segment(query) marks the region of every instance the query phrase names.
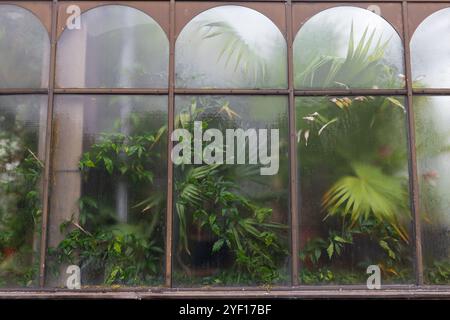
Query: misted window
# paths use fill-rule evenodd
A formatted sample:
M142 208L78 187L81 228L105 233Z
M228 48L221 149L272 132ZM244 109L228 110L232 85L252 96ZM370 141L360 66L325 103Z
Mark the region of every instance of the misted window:
M422 229L422 240L424 259L424 277L426 282L430 284L448 284L450 279L450 206L448 190L450 181L449 168L449 149L450 143L448 126L450 114L448 109L450 102L450 96L416 95L414 99L414 105L416 136L416 145L418 161L418 171L420 190L420 213ZM450 9L443 9L426 18L415 31L411 41L413 82L415 88L448 88L450 83L449 71L450 47L447 40L450 36Z
M423 21L417 28L412 36L411 43L411 50L413 85L418 88L426 87L427 88L446 88L450 87L450 42L448 41L450 37L450 22L448 18L450 17L450 7L434 13Z
M54 293L62 289L116 290L175 291L268 289L366 288L372 270L379 271L382 288L416 288L450 284L450 156L450 66L450 2L384 1L272 1L229 2L191 1L43 1L0 2L0 289L49 288Z
M18 6L1 4L0 7L0 55L2 59L0 66L0 88L44 88L48 87L50 43L47 31L37 17L31 12Z
M167 36L158 24L149 16L143 12L130 7L115 5L108 5L89 10L81 15L81 24L79 29L65 30L58 41L57 70L57 83L59 87L78 88L144 88L148 87L159 88L168 87L168 54L169 46Z
M0 288L9 287L35 287L39 268L39 254L42 210L41 203L41 176L45 160L45 142L47 111L47 96L35 94L31 95L7 95L0 95ZM23 89L46 88L48 84L50 43L47 31L36 16L29 11L18 6L1 4L0 9L0 88L19 88Z
M175 170L175 204L174 213L176 217L175 230L175 259L174 282L175 286L194 286L207 285L230 286L236 285L249 286L268 284L289 284L289 252L288 165L287 98L281 97L197 96L179 96L176 100L176 127L188 130L194 138L196 125L206 132L210 129L216 130L216 134L207 141L202 141L201 152L208 152L209 141L228 146L219 153L216 149L215 157L223 157L223 165L203 163L196 166L196 150L192 151L192 165L178 165ZM280 153L276 163L259 163L250 159L261 159L253 145L263 134L269 143L274 143L271 129L279 130ZM243 140L226 133L236 129L245 131L247 135ZM275 174L261 176L261 167L272 166ZM269 145L264 155L274 156Z
M294 41L295 88L338 88L342 89L357 88L400 88L404 86L403 46L400 37L393 27L385 20L374 13L367 10L354 7L336 7L323 11L309 19L301 28Z
M299 279L302 284L363 284L367 280L366 271L369 265L379 265L385 282L401 283L413 281L411 235L412 216L409 205L405 98L394 96L351 95L331 97L297 97L296 103L299 186L301 199L300 214L300 253L301 265ZM395 88L404 86L402 48L398 34L383 18L367 10L347 7L339 7L326 10L313 17L302 26L295 41L295 80L298 87L326 88L331 87L346 88L360 87L367 88Z
M165 211L166 167L167 97L121 96L68 96L57 96L54 117L54 133L57 138L54 148L53 168L54 172L49 238L48 275L50 286L63 286L68 265L76 265L81 268L82 282L85 286L103 285L155 286L161 283L163 272Z
M62 287L66 286L67 270L72 266L79 267L83 286L160 286L164 278L164 247L167 177L167 96L153 95L62 95L56 97L53 118L52 198L50 208L47 266L47 286ZM127 6L106 5L91 9L81 14L81 29L66 29L59 39L56 65L58 86L73 88L162 88L168 86L168 39L162 28L146 13Z
M287 88L287 59L286 42L284 37L276 25L268 18L255 10L239 6L220 6L203 12L191 20L183 29L177 39L176 48L176 81L177 87L197 88Z

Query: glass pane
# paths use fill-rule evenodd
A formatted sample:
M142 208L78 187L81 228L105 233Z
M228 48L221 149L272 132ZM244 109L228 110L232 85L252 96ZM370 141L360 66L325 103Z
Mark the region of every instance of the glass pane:
M59 39L57 57L57 84L61 87L85 88L118 87L150 87L163 88L168 86L168 67L169 45L166 35L159 25L150 17L141 11L129 7L117 5L109 5L91 9L81 15L81 29L65 30Z
M381 17L368 10L346 6L325 10L309 19L301 28L294 41L294 79L296 88L337 88L341 89L356 88L399 88L404 87L403 62L403 52L402 41L393 27Z
M404 99L399 97L380 97L360 96L356 97L306 97L297 99L297 131L300 189L300 258L301 262L300 281L304 284L367 284L367 267L374 265L380 268L381 284L412 282L412 255L413 242L411 231L412 218L409 206L407 150Z
M28 95L28 96L0 96L0 287L31 287L36 285L39 268L39 253L41 218L41 200L40 177L43 170L45 148L46 112L47 96Z
M175 162L181 157L171 157L175 160L174 253L174 269L173 278L176 286L196 286L205 285L228 286L240 285L247 286L289 283L289 258L288 159L288 138L287 99L280 97L266 97L206 96L198 97L178 96L176 100L176 125L178 134L186 134L186 140L177 137L173 154L184 157L184 163ZM193 139L192 150L175 151L180 147L190 146ZM194 139L187 138L190 133Z
M416 96L414 100L414 108L416 123L416 146L417 150L422 224L422 242L424 261L424 273L427 284L450 284L450 199L449 195L450 185L450 121L450 96L436 96L432 97Z
M54 121L53 181L49 233L49 285L58 287L65 286L73 269L68 269L72 264L81 269L81 287L114 285L135 286L153 286L161 283L164 275L163 267L167 171L167 138L166 134L167 114L167 98L156 96L57 96Z
M439 11L431 15L421 23L414 33L411 40L411 53L412 65L413 87L419 87L450 88L450 7Z
M50 43L47 31L35 15L29 11L17 6L0 4L0 88L44 88L48 86L49 62Z
M285 38L275 24L265 16L258 12L248 8L230 5L213 8L203 12L191 20L184 28L177 39L176 46L176 87L203 88L287 88L287 53Z

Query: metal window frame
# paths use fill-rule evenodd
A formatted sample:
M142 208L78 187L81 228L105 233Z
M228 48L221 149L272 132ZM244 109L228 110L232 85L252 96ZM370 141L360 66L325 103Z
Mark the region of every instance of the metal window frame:
M127 298L131 299L187 297L194 298L225 298L229 297L252 298L314 297L329 298L349 298L362 297L385 298L421 298L440 297L450 298L450 285L425 286L423 278L423 261L421 243L421 224L419 212L419 193L415 139L413 104L413 95L450 95L450 88L438 88L418 89L412 87L411 70L410 36L421 21L422 15L414 15L415 11L424 6L431 13L445 7L450 7L450 0L346 0L257 0L237 1L215 0L213 5L201 1L177 0L157 1L169 5L167 16L161 15L157 21L167 19L168 23L162 26L169 38L169 75L167 88L58 88L55 83L56 55L58 37L62 32L58 15L62 6L71 3L81 5L85 10L103 5L114 4L129 5L148 13L148 1L141 0L127 1L85 1L43 0L41 1L0 1L0 4L18 5L34 13L41 21L49 33L51 49L50 56L49 85L47 89L35 88L16 88L0 89L0 95L17 95L44 94L48 96L47 126L45 138L45 163L43 179L43 211L40 256L39 287L31 289L27 288L0 289L0 298L34 298ZM172 288L173 222L173 167L168 158L167 165L167 202L165 248L165 276L164 285L160 287L110 289L106 287L99 289L84 289L75 291L45 287L48 219L49 215L50 183L52 178L51 158L52 140L52 125L55 96L64 94L95 95L168 95L168 138L174 129L175 95L268 95L285 96L289 102L288 112L289 116L289 208L291 244L291 252L298 252L300 227L299 196L298 184L295 118L295 98L303 96L325 96L394 95L403 96L407 102L406 128L407 127L410 202L413 220L415 283L404 285L386 285L380 290L367 290L363 285L302 285L298 283L299 261L295 254L291 256L291 286L276 286L267 290L257 287ZM293 43L300 21L295 21L294 7L299 4L327 8L341 5L360 6L371 4L398 4L401 8L401 30L397 30L403 42L406 85L403 89L300 90L294 88ZM175 87L175 45L178 32L177 3L187 6L212 7L218 5L245 5L257 10L258 6L284 6L284 25L276 24L287 39L288 87L284 89L200 89ZM172 145L169 139L168 153Z

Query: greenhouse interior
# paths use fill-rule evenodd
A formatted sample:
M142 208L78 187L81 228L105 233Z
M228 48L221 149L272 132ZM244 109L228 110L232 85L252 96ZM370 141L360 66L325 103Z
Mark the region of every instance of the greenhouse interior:
M450 296L450 0L343 1L59 1L0 1L0 296L57 297L61 295L91 297L100 294L121 297L138 293L143 297L262 296L332 297L337 296ZM173 151L182 146L182 159L174 162ZM373 274L379 277L374 291L368 280Z

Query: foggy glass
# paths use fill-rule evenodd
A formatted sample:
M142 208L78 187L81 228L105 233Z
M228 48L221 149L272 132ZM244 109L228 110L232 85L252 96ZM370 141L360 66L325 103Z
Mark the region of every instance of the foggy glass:
M75 265L81 269L81 286L156 286L162 283L164 276L164 239L167 177L167 98L162 96L68 96L57 96L54 117L53 176L49 223L48 285L52 287L65 287L68 276L66 272L68 266Z
M50 43L49 36L47 31L37 17L29 11L17 6L11 5L0 4L0 88L46 88L48 85L49 63Z
M58 43L56 75L58 87L89 88L121 87L130 88L134 87L141 88L151 87L156 88L163 88L168 86L168 71L169 45L167 37L164 31L151 17L139 10L124 6L116 5L108 5L92 9L80 15L81 28L72 30L66 29L61 36Z
M450 200L449 196L450 184L450 131L448 126L450 119L450 96L415 96L414 101L417 158L420 195L420 211L422 230L422 245L424 260L424 271L425 281L430 284L450 284Z
M196 287L204 285L219 286L253 286L289 283L289 199L288 130L288 101L285 97L259 96L176 96L176 128L188 130L192 135L194 122L201 121L204 131L208 129L217 129L224 135L223 143L228 144L226 137L226 129L267 129L269 135L272 129L279 129L279 169L272 175L260 175L261 162L250 164L249 137L245 143L245 160L243 164L236 164L236 157L232 164L215 165L203 163L174 165L174 266L173 277L174 285L178 287ZM223 158L225 162L229 157L230 148L222 147L224 151ZM204 141L203 148L209 144ZM208 174L202 175L205 170Z
M412 267L413 238L411 231L412 218L409 203L405 100L401 97L302 97L296 99L297 119L298 176L300 197L300 284L365 284L368 277L366 268L375 264L381 269L381 283L411 283L413 278Z
M0 96L0 288L7 287L36 287L39 270L39 257L41 218L42 211L41 202L41 176L44 166L45 142L47 111L47 97L43 95L9 96Z
M183 88L287 88L287 51L285 39L275 24L268 18L255 10L238 6L226 5L207 10L192 19L183 29L177 39L176 46L176 86Z
M411 50L412 68L413 86L418 88L422 87L433 88L450 88L450 7L434 13L425 19L417 28L411 38Z
M341 89L356 88L404 88L403 48L401 39L395 29L385 20L371 11L354 7L345 6L328 9L317 14L304 23L295 38L294 43L294 78L296 88L337 88Z

